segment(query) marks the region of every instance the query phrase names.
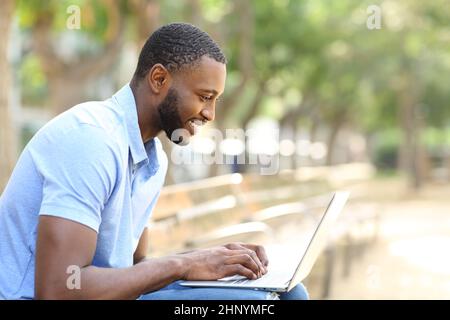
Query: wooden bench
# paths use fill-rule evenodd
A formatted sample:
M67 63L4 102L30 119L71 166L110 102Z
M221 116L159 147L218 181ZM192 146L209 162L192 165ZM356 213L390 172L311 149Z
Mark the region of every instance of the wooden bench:
M314 168L304 168L282 172L278 175L265 177L253 174L232 174L164 188L154 212L150 231L151 255L156 256L198 248L227 243L233 241L252 242L264 244L287 240L295 230L299 230L307 224L308 219L314 219L318 212L323 212L325 203L333 190L361 184L371 176L371 169L358 164L355 171L348 165L329 168L324 167ZM336 228L330 242L313 271L313 275L307 281L317 281L317 276L322 284L321 297L326 298L330 292L337 262L343 258L343 275L348 277L353 261L365 251L369 242L365 230L370 228L377 230L378 217L376 208L361 203L365 195L352 194L348 204Z
M292 180L290 185L285 181L274 176L264 177L254 174L243 175L239 174L231 174L188 183L164 187L150 221L150 255L157 256L176 252L192 246L193 243L202 243L198 238L208 232L214 232L214 229L234 225L243 222L251 213L274 204L279 204L298 197L299 194L306 194L315 188L324 189L323 183L317 183L316 187L302 185Z
M204 230L217 225L217 222L209 221L208 216L214 215L219 218L225 213L231 212L238 206L238 200L234 194L240 193L235 189L242 181L242 176L239 174L231 174L202 180L193 182L164 187L151 218L150 229L150 250L149 254L153 256L160 256L176 252L185 249L185 244L186 240L204 232Z

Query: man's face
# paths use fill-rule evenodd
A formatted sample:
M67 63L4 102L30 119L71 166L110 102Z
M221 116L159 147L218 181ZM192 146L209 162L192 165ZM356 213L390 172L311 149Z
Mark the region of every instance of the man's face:
M173 82L165 98L158 106L161 127L169 138L175 143L184 145L188 143L191 136L195 134L199 127L210 121L214 121L215 111L215 107L217 99L224 91L226 75L226 66L204 55L194 67L181 70L173 76Z

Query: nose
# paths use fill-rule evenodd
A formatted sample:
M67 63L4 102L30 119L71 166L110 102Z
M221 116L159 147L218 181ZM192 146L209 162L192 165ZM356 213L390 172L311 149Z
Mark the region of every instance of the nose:
M204 118L208 121L213 121L215 118L215 104L209 104L211 105L207 108L203 109L201 113Z

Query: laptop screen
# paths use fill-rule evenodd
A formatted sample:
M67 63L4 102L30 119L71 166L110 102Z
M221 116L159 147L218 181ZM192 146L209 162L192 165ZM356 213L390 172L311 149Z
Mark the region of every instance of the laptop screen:
M301 282L309 273L327 243L329 234L330 234L336 220L343 208L349 197L349 192L345 191L336 191L334 194L315 231L298 266L292 279L289 284L288 291Z

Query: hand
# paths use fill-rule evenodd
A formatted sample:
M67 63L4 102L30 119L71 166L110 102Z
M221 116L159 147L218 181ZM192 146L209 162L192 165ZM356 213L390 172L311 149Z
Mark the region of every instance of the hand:
M233 243L231 243L224 246L227 248L233 250L246 250L247 252L259 266L261 271L263 272L263 274L267 273L267 267L269 262L268 259L267 255L263 246L251 244L248 244L237 242Z
M188 280L216 280L225 277L235 275L241 275L251 279L257 279L267 272L268 260L264 248L256 245L239 243L231 243L226 245L207 249L201 249L178 255L179 258L182 259L182 264L185 270L183 274L182 278Z

